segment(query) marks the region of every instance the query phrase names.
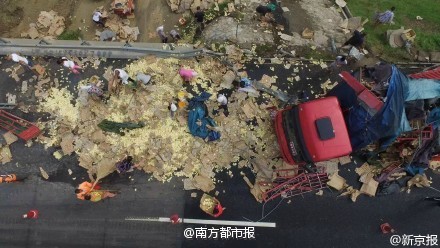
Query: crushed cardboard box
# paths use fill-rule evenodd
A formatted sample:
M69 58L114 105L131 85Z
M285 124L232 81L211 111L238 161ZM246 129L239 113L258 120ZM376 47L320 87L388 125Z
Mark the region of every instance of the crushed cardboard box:
M3 146L1 147L0 148L0 160L2 164L8 163L8 162L12 161L12 156L11 152L9 148L9 146Z
M19 138L10 131L9 131L5 133L4 132L3 136L5 140L7 145L9 145L17 141L18 139Z
M375 180L372 178L368 178L363 184L360 190L361 193L366 194L370 196L375 196L378 186L379 183Z
M65 29L65 21L64 17L58 15L58 13L52 10L48 12L46 11L41 11L39 15L38 19L36 23L30 23L28 31L21 34L21 37L25 38L38 39L36 38L54 39L63 33Z
M330 179L327 183L327 185L337 190L341 190L345 188L346 186L346 180L342 177L336 173L332 175L328 178Z

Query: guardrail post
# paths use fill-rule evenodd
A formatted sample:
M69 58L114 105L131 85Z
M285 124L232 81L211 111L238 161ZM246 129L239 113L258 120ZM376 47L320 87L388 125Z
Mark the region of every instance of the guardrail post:
M91 46L91 45L88 41L84 40L81 40L81 44L79 45L84 46Z
M43 39L41 39L38 44L39 45L49 45L52 44L47 41Z

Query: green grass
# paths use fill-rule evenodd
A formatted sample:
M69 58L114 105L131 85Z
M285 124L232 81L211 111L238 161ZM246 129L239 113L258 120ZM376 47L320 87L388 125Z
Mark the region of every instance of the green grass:
M82 38L81 30L65 30L62 34L58 36L58 40L80 40L78 39Z
M389 29L397 29L403 26L407 29L412 28L416 33L415 48L428 52L433 51L440 51L440 2L437 0L400 0L396 1L390 0L347 0L350 10L354 16L361 16L370 20L364 27L367 34L366 42L372 49L375 54L380 55L385 59L391 60L406 59L410 59L404 48L394 48L390 47L386 38L386 31ZM392 7L396 7L394 20L395 24L391 25L386 24L374 27L373 15L377 12L382 12ZM424 19L421 21L417 21L415 16L420 16Z

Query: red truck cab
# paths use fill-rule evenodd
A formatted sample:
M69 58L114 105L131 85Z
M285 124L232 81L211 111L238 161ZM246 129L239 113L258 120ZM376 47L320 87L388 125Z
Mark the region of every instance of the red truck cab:
M352 148L341 108L336 97L327 97L314 100L281 110L276 114L275 121L275 125L276 133L282 156L285 161L290 164L299 164L323 161L347 155L352 152Z

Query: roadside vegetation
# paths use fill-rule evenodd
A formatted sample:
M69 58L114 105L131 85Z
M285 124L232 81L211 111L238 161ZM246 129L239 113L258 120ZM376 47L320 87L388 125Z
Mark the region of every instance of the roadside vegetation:
M349 8L353 16L361 16L370 20L364 27L366 32L368 33L366 41L368 46L372 49L375 54L392 61L410 58L404 48L392 48L389 44L386 38L386 31L390 29L398 29L402 26L406 29L413 29L416 33L414 48L427 52L436 51L440 51L440 3L436 0L401 0L397 1L387 0L347 0ZM373 16L377 12L382 12L392 7L396 7L394 20L394 24L374 26ZM416 20L417 15L424 19L422 20Z
M81 30L65 30L62 34L57 37L59 41L60 40L80 40L78 39L82 38Z

